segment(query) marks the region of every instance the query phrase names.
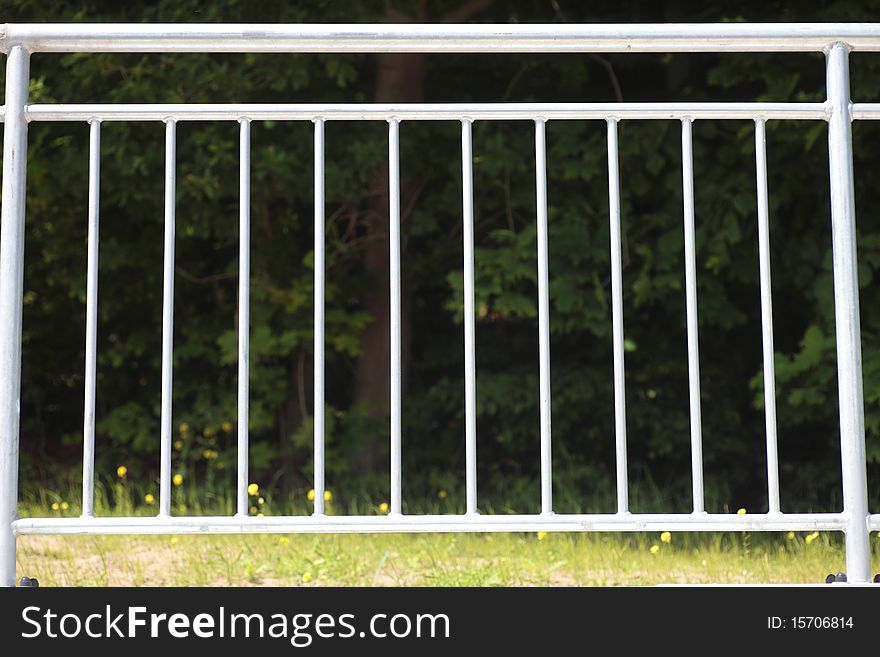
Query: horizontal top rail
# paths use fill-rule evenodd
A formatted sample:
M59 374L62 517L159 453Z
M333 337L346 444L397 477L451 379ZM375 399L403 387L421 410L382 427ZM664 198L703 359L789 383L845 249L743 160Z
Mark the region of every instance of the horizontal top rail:
M34 104L25 106L25 119L30 122L72 122L96 120L107 121L204 121L249 119L254 120L311 120L316 119L349 121L364 120L451 120L458 119L481 120L523 120L541 118L549 120L620 119L751 119L828 120L830 114L827 102L773 103L758 102L624 103L482 103L382 104L146 104ZM850 103L851 119L880 120L880 103ZM0 106L0 124L5 120L5 106Z
M458 119L481 120L523 120L541 118L549 120L620 119L750 119L829 120L830 112L827 102L750 102L622 103L453 103L407 104L262 104L36 104L26 105L24 111L25 119L30 122L72 122L96 120L107 121L204 121L249 119L254 120L311 120L315 119L351 121L356 120L451 120ZM850 103L850 118L854 120L880 120L880 103ZM5 106L0 106L0 124L5 120Z
M372 53L381 52L462 53L539 52L819 52L838 42L844 42L851 50L880 51L880 23L766 23L526 25L520 24L199 24L10 24L0 25L0 48L5 52L17 44L32 52L273 52Z
M109 121L217 120L237 120L241 118L256 120L308 120L319 118L330 120L442 120L465 119L478 120L575 119L603 119L609 117L624 119L753 119L758 117L781 119L828 119L827 103L773 103L751 102L729 103L673 103L471 103L325 104L319 103L285 104L36 104L25 106L25 118L29 121L86 121L94 119Z

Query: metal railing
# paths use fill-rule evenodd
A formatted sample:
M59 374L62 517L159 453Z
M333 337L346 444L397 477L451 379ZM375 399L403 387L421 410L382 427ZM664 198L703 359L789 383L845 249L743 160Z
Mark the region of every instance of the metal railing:
M29 534L285 532L568 531L738 531L831 530L845 532L848 582L867 582L870 577L869 532L880 528L880 515L868 511L855 229L851 120L880 119L880 104L850 103L848 57L850 50L880 51L880 24L534 25L9 25L0 27L0 45L7 55L0 265L0 585L15 584L15 536ZM32 52L570 52L747 52L825 52L827 59L827 101L814 103L765 103L307 104L33 104L28 103L29 57ZM324 126L334 120L385 121L388 125L390 220L391 408L390 513L386 516L324 515ZM161 121L166 124L165 207L159 514L154 517L94 517L95 396L100 156L101 124L108 121ZM240 123L240 207L237 514L227 517L176 517L171 515L171 415L177 122L190 120L235 121ZM248 395L250 122L271 119L314 123L315 252L314 347L314 512L312 516L254 517L248 515ZM85 386L82 517L17 519L19 409L27 124L33 121L89 122L90 130ZM704 505L696 280L692 122L703 119L751 119L755 125L759 254L769 512L743 515L706 513ZM530 515L480 515L477 511L472 122L503 119L534 120L537 200L541 514ZM632 119L681 121L685 278L693 495L692 514L640 514L629 512L626 432L618 136L618 122ZM460 121L463 184L466 508L463 515L405 515L401 507L401 394L399 133L401 121ZM545 131L546 121L601 119L607 123L617 498L616 514L555 514L552 497L547 204ZM833 513L781 513L779 499L765 125L778 119L828 122L835 310L844 510Z

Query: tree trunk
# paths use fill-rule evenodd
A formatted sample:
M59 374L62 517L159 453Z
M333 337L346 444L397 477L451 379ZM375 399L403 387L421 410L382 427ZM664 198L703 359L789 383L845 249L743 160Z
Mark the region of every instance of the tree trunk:
M389 414L390 400L390 328L389 225L388 159L381 164L376 184L377 193L371 201L366 219L368 238L364 254L364 263L370 286L364 303L373 320L366 328L361 340L361 351L355 374L353 403L372 416L381 417ZM378 68L374 99L377 103L400 102L419 102L424 100L425 58L422 54L383 53L377 56ZM411 289L407 275L401 274L401 351L402 383L405 390L410 361L411 327ZM366 469L376 468L382 451L381 445L372 441L363 445L356 455L357 464ZM402 201L400 206L405 208L415 192L418 183L402 169L400 184ZM403 227L406 217L401 213L401 261L407 248Z
M374 317L362 336L360 357L356 369L353 402L374 417L387 416L390 408L390 295L388 226L389 221L388 165L387 159L381 167L376 183L377 193L368 210L367 225L368 241L364 256L365 270L370 282L370 289L365 299L365 309ZM374 99L378 103L407 102L420 102L424 100L426 63L424 54L381 53L377 57L377 74ZM405 397L411 358L411 286L405 272L406 234L405 226L408 212L401 210L401 364L402 392ZM438 18L438 23L462 23L491 6L494 0L467 0ZM378 468L383 446L373 440L361 446L353 458L358 466L370 470ZM389 7L386 11L386 23L430 22L426 0L420 0L411 15L404 16ZM402 167L400 183L401 208L407 208L418 193L418 182Z

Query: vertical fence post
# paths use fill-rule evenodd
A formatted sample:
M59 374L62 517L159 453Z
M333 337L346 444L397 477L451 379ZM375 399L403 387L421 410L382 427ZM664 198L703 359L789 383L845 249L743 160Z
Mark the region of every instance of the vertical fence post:
M390 411L391 415L390 430L390 515L400 515L402 511L401 491L402 485L401 463L402 423L402 373L401 357L400 230L399 119L392 117L389 121L389 259L390 301Z
M780 506L775 372L771 274L770 263L770 248L768 182L766 148L766 120L762 117L755 119L756 172L760 289L762 334L763 376L765 423L767 460L768 506L769 513L780 513Z
M176 209L176 119L166 119L165 161L164 249L163 262L163 300L162 325L160 447L160 480L159 515L171 516L172 477L171 473L173 428L172 424L174 288Z
M621 240L621 217L619 171L618 119L610 116L607 121L607 144L609 199L609 219L612 305L612 330L616 464L617 507L618 513L629 513L625 388L625 357L623 317L623 300Z
M546 155L546 120L538 117L535 122L537 237L538 313L539 353L539 384L541 487L541 515L553 514L552 498L551 405L550 345L549 310L549 243Z
M29 85L29 54L22 46L14 46L8 52L6 73L2 184L2 228L0 232L0 586L14 586L16 577L16 540L12 526L17 514L18 487L21 350L26 161L27 157L27 124L24 114Z
M688 369L692 471L693 513L705 513L702 444L701 396L700 379L696 269L695 213L693 155L693 118L687 117L682 120L682 158L684 225L684 244Z
M463 236L464 344L465 372L465 442L466 464L466 514L477 514L477 457L476 434L476 400L475 387L476 383L475 344L475 284L473 166L472 120L464 117L461 121L462 133L462 185L463 207L462 231Z
M324 515L325 467L324 451L325 447L325 385L324 381L325 369L324 331L325 327L325 221L324 118L315 118L314 123L314 348L313 364L314 374L313 408L314 452L314 515L319 516Z
M856 242L848 54L848 46L837 42L827 50L827 94L830 107L829 128L829 156L833 265L842 476L844 512L847 517L846 544L847 578L849 582L867 582L870 578L870 560L864 415Z
M236 516L249 516L248 470L249 446L249 350L250 346L249 329L250 285L250 181L251 119L244 117L240 119L240 150L239 163L240 169L239 230L238 349L238 385L237 400L238 416L237 459Z
M90 131L88 217L86 319L86 337L85 346L83 460L82 493L82 516L86 518L94 515L94 481L96 413L97 336L98 270L99 242L100 190L100 145L101 123L97 118L89 121Z

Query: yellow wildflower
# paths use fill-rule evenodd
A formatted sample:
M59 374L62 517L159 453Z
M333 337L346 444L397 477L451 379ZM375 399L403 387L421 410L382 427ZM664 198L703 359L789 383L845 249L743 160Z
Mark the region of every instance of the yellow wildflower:
M259 497L257 501L257 502L259 505L263 505L265 503L265 499L263 497Z
M311 573L307 571L302 575L302 579L303 583L309 583L312 579L312 575Z
M389 509L389 506L387 502L383 502L379 504L378 509L380 513L384 514L388 513Z
M153 505L155 502L155 496L149 493L145 495L144 500L147 505Z
M806 544L810 544L814 541L819 537L819 533L818 531L814 531L806 536L805 539Z
M737 514L739 515L743 515L747 514L747 510L744 508L740 508L737 510Z
M672 534L668 531L663 531L660 536L660 540L665 543L671 543L672 539Z
M179 539L175 536L173 536L172 538L171 536L170 542L172 545L177 544Z
M278 543L281 545L285 545L289 543L289 538L285 536L281 536L280 538L279 536Z
M315 497L315 493L314 489L310 489L307 494L307 499L310 501L314 501Z
M264 517L264 514L261 512L259 512L255 515L258 517Z
M445 499L447 496L447 491L443 489L442 489L438 491L438 497L441 499Z
M182 450L183 446L183 442L180 440L175 440L173 444L175 450L179 451Z
M51 505L51 509L54 511L58 511L60 508L60 506L58 502L53 502Z
M789 531L786 536L788 540L794 540L796 535L794 531Z
M537 532L537 538L539 541L544 540L547 538L547 532L542 531L538 531L540 532Z
M179 425L179 430L182 435L184 435L188 434L190 427L188 423L184 422Z
M180 486L183 484L184 478L182 474L178 473L174 474L172 478L172 482L174 486Z
M68 510L69 506L68 502L64 501L62 501L61 504L61 509L64 510Z
M216 459L219 455L217 451L210 449L205 449L202 454L205 459L208 460Z
M119 465L116 471L118 478L123 479L126 477L127 471L127 467L123 465Z
M329 489L324 491L323 497L325 502L329 502L332 501L333 496L332 492Z
M259 493L259 485L255 483L251 483L250 485L249 483L247 490L249 495L252 496L257 496Z
M258 511L257 507L253 506L251 506L250 509L250 513L252 514L256 514Z
M222 430L226 433L230 433L232 429L232 423L228 421L224 421L221 425Z
M651 554L655 554L659 553L661 547L657 544L653 544L650 548L649 550Z

